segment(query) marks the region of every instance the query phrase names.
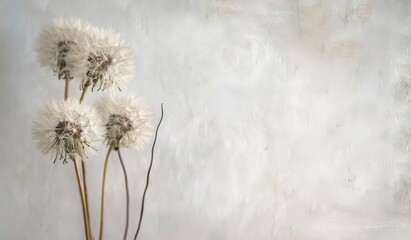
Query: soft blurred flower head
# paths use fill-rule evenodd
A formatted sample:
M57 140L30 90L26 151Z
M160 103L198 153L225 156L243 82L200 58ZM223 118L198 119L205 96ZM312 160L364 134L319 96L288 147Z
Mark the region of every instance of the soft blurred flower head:
M53 72L57 75L60 80L72 71L72 65L67 58L67 54L72 51L72 47L77 45L82 38L82 42L92 32L93 27L76 19L70 19L66 20L62 19L55 20L41 31L36 41L35 50L37 53L38 60L41 66L51 68Z
M152 115L147 106L140 101L132 96L125 94L112 93L104 96L102 98L98 105L98 109L101 114L106 130L106 135L105 137L108 144L113 144L115 148L123 147L141 149L148 139L152 132L152 128L151 124L152 120Z
M65 162L69 158L73 160L77 158L84 160L91 154L95 152L97 144L102 141L104 135L101 118L96 110L85 104L80 104L77 100L69 99L66 101L52 101L48 103L45 110L39 113L34 121L32 129L34 139L37 140L37 147L45 154L52 153L54 160L61 159Z

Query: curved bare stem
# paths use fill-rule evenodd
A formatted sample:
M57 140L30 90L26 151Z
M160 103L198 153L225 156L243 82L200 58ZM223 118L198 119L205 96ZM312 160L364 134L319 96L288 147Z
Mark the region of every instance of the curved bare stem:
M150 176L151 168L152 170L153 160L154 150L157 138L159 128L163 119L163 104L161 104L161 117L156 129L155 136L152 147L151 154L151 159L147 174L146 183L146 184L143 195L141 204L140 219L139 217L138 227L136 233L134 237L134 240L136 240L140 230L143 216L144 209L144 205L146 193L149 185Z

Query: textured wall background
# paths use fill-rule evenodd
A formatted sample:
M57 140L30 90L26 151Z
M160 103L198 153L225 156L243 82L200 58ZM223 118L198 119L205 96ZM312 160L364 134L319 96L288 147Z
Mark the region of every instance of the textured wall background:
M95 25L114 28L130 43L138 59L137 74L128 89L150 104L158 120L161 101L165 103L165 118L160 133L150 189L148 195L141 239L189 240L194 239L236 240L247 239L310 240L353 239L392 240L409 239L411 235L411 167L410 163L411 109L411 69L409 56L411 47L411 3L406 0L262 0L246 1L202 0L101 1L1 0L0 5L0 134L0 239L83 239L82 213L72 165L52 164L52 159L36 150L30 136L31 120L50 98L63 98L63 81L57 81L50 71L39 67L33 51L34 40L41 28L57 17L78 17ZM121 170L114 154L109 168L106 213L106 239L120 239L123 231L124 199ZM143 152L128 151L123 154L131 176L132 200L131 236L135 230L150 150L148 146ZM91 197L94 233L98 231L100 188L104 150L89 161ZM86 100L92 102L102 94L95 93ZM79 91L73 86L73 94L79 96Z

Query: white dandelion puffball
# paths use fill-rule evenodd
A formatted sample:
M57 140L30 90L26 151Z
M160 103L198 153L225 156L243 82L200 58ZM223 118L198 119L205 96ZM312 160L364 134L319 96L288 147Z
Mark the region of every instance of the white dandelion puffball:
M91 25L83 23L79 20L72 19L68 20L58 19L53 21L53 23L43 29L38 36L35 48L40 65L46 67L50 67L56 75L57 74L59 79L62 79L66 74L71 72L72 68L72 64L67 59L67 55L71 50L73 46L77 45L81 38L83 40L89 35L93 28Z
M127 85L129 79L133 76L134 70L134 58L129 46L122 41L119 35L114 33L110 30L103 30L94 28L90 33L90 38L84 38L82 42L73 47L73 51L70 51L67 55L67 59L74 64L72 73L74 77L80 79L82 88L88 85L92 85L92 90L121 89Z
M118 148L120 147L141 149L143 145L147 142L148 138L151 134L152 130L151 124L152 118L152 114L148 109L141 101L134 98L133 96L115 93L104 95L98 105L98 109L103 119L106 129L106 140L108 144L113 144L114 148Z
M37 142L37 146L44 154L52 152L54 157L54 161L61 158L65 164L68 157L73 160L77 158L85 160L88 155L96 151L96 145L103 140L104 130L100 116L96 110L85 104L80 104L77 100L69 99L66 101L53 101L47 104L46 109L38 114L34 122L32 130L34 138Z

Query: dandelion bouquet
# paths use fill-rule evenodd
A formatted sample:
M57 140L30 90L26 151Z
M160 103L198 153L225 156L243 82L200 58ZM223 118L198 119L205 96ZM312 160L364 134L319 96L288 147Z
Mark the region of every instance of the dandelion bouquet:
M93 154L97 152L99 144L105 141L107 148L102 179L102 188L99 239L103 239L104 233L104 213L106 176L109 159L113 150L117 152L123 172L126 192L126 218L123 239L127 239L129 218L129 193L127 172L121 154L121 148L127 148L142 149L152 133L152 123L153 116L148 107L141 101L128 94L118 93L121 89L125 88L129 79L133 77L134 67L133 55L128 45L121 40L120 36L111 30L101 29L77 20L64 20L60 19L43 29L39 35L35 49L41 66L50 68L57 77L65 81L64 94L64 99L50 101L44 110L39 113L33 124L33 136L37 143L37 147L45 154L51 154L54 162L73 163L83 211L85 235L87 240L95 239L90 224L91 217L87 184L87 172L86 161ZM153 161L153 154L158 132L163 116L163 109L161 104L161 117L156 130L151 153L151 160L147 175L146 185L142 198L142 202L139 220L134 239L136 239L140 230L144 207L144 202L149 183L149 179ZM84 103L86 94L91 91L107 91L95 107ZM77 99L69 98L69 91L72 81L78 81L81 97Z

